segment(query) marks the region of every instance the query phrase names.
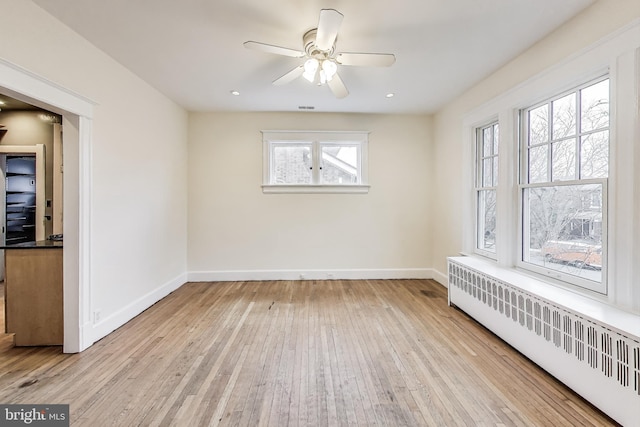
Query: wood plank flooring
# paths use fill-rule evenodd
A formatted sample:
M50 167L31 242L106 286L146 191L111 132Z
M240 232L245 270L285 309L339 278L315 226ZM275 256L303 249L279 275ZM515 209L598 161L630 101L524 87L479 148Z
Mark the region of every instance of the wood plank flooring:
M366 280L360 281L305 281L188 283L83 353L65 356L59 347L15 348L0 350L0 403L69 403L72 426L198 426L203 425L276 426L338 426L342 425L419 426L602 426L616 424L456 308L447 307L446 289L431 280Z

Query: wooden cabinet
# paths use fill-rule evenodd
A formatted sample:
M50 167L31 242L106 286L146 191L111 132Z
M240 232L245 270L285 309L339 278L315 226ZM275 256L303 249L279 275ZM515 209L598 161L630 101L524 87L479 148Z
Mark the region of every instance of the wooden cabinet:
M20 248L14 249L5 247L5 299L6 333L15 333L15 346L24 346L63 345L63 251L61 247L49 248Z

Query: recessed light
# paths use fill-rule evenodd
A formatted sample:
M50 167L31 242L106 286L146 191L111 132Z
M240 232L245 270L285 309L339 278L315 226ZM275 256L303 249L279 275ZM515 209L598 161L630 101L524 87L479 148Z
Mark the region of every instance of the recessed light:
M5 105L5 102L1 100L0 101L0 105Z
M385 98L390 98L394 97L395 94L393 93L389 93L385 95L387 97Z
M240 92L236 90L234 90L230 91L231 94L235 96L239 96L240 94Z

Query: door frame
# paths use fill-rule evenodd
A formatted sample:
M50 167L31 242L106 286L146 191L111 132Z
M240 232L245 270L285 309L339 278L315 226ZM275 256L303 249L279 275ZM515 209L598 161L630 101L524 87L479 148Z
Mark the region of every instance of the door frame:
M65 159L65 171L63 179L63 207L65 214L63 220L64 243L63 252L63 289L64 337L63 352L68 353L79 352L89 347L95 341L91 319L91 192L92 188L91 175L92 120L95 103L87 98L10 62L0 58L0 93L4 94L63 116L63 155Z

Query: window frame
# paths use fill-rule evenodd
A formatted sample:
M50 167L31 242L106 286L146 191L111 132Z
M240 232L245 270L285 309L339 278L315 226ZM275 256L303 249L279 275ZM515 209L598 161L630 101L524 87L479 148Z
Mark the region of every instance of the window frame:
M264 193L368 193L370 186L368 182L368 131L263 131L263 176L262 189ZM287 146L311 146L311 182L304 184L278 184L273 182L274 156L274 147ZM323 166L322 151L324 147L336 145L357 147L358 151L357 158L358 165L357 170L357 184L326 184L322 183L321 171Z
M551 296L560 288L634 312L640 312L640 293L636 285L640 272L640 251L636 250L640 235L640 225L636 220L640 199L640 194L635 183L640 181L637 144L640 121L637 110L639 96L637 90L640 67L638 60L639 41L637 36L640 24L636 22L609 34L562 60L550 62L509 88L484 100L462 114L462 128L461 166L449 165L461 190L460 200L451 195L452 205L442 209L454 209L461 220L461 237L460 254L480 258L474 251L475 240L474 179L474 149L475 128L498 116L500 125L500 168L497 219L498 259L489 263L510 273L514 279L525 286L532 277ZM519 221L519 136L520 130L519 111L606 74L610 77L610 138L607 216L607 294L602 294L523 269L516 265L519 254L517 230ZM457 157L459 152L453 151L451 155Z
M565 285L574 286L601 294L607 295L608 289L608 215L608 198L607 193L611 164L612 135L611 131L614 118L611 106L611 99L613 90L610 73L606 73L584 81L563 92L559 92L527 107L519 109L518 114L519 125L518 146L518 213L517 240L518 256L516 260L516 266L525 271L529 271ZM602 190L601 197L602 235L601 256L602 262L600 282L592 280L526 261L525 245L528 233L526 217L528 213L527 209L526 194L531 188L549 188L578 185L600 185ZM533 146L548 145L546 172L547 180L539 182L530 182L529 157L530 153L529 134L529 112L545 105L549 105L548 117L552 120L547 124L547 141ZM608 110L609 120L607 127L584 132L580 130L581 122L580 118L582 110L580 99L580 92L584 89L597 84L608 80L609 104ZM607 176L595 178L582 178L580 159L581 149L580 141L583 136L603 131L608 132ZM553 137L553 103L571 94L575 94L576 106L576 132L572 136L558 139ZM554 179L553 172L553 157L552 148L554 144L571 138L575 139L576 153L574 179Z
M480 247L481 239L481 233L484 229L484 216L481 210L480 201L481 193L489 191L493 191L495 195L496 205L494 208L496 216L496 226L494 229L494 236L497 234L497 206L499 165L499 139L497 151L493 143L491 153L488 157L484 155L484 131L491 128L492 137L495 138L497 128L499 133L499 120L495 119L487 122L487 124L479 126L475 128L475 153L474 157L475 161L474 188L475 197L474 202L475 222L474 220L475 228L474 251L478 254L496 260L497 258L497 239L494 237L494 249L493 251ZM489 159L495 160L498 164L495 170L492 166L491 179L492 185L488 186L484 185L484 160Z

